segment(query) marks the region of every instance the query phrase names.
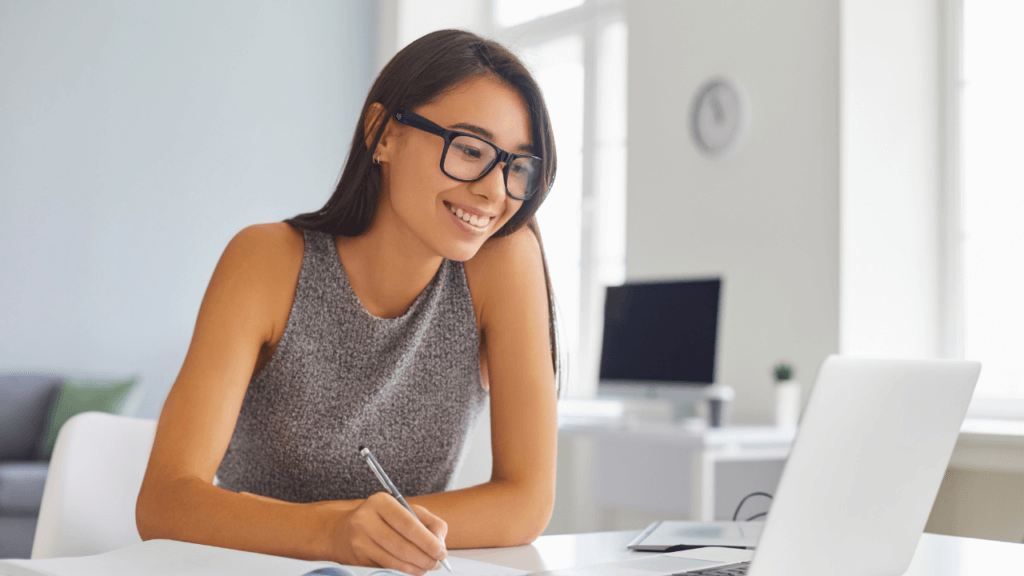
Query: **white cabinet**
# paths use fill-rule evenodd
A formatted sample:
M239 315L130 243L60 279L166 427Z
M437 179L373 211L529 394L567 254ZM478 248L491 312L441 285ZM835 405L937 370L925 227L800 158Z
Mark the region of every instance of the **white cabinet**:
M758 490L774 494L796 430L770 427L733 427L717 429L688 429L673 423L621 424L575 423L563 420L559 429L559 466L555 516L547 533L637 528L659 519L730 520L742 497ZM743 508L739 518L745 519L768 508L767 498L752 498Z

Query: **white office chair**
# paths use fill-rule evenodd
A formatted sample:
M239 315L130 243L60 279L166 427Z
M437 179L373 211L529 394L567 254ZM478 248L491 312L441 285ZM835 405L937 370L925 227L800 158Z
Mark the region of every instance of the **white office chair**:
M57 438L46 480L31 556L36 559L97 554L140 542L135 519L135 505L150 454L156 430L156 421L96 412L88 412L73 416L61 429Z

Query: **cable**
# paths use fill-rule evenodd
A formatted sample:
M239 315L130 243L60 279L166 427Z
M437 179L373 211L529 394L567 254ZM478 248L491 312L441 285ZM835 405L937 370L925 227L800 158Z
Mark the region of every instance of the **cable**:
M742 499L737 507L732 519L733 521L737 520L740 510L743 504L750 498L754 496L764 496L772 500L772 495L764 492L754 492L749 494Z
M756 514L747 519L748 522L754 520L758 518L767 516L768 512L763 512Z

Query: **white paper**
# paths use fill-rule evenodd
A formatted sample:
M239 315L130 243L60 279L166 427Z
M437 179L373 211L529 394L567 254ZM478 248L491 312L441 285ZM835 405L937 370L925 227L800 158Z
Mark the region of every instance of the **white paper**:
M452 567L454 576L520 576L530 573L527 571L474 560L449 556L448 560ZM427 572L427 576L451 576L443 567L439 569Z
M345 576L365 576L376 569L360 567L345 567L329 562L314 562L170 540L151 540L109 552L91 556L34 560L0 560L0 573L15 576L176 576L184 574L192 576L220 576L236 574L250 576L302 576L316 569L327 567L339 568Z
M386 571L376 568L340 565L332 562L317 562L168 540L151 540L109 552L92 556L35 560L0 560L0 574L7 576L178 576L184 574L191 576L302 576L321 568L334 568L341 576L368 576L372 573L387 574L402 574L395 571ZM449 560L456 576L523 576L527 571L472 560L449 556ZM433 576L449 575L445 568L427 573Z

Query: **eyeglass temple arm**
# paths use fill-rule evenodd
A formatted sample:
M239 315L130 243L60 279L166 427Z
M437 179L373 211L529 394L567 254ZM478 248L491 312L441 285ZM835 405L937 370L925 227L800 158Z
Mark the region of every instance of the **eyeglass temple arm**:
M447 130L440 126L428 120L404 109L396 112L395 117L399 122L409 125L443 137Z

